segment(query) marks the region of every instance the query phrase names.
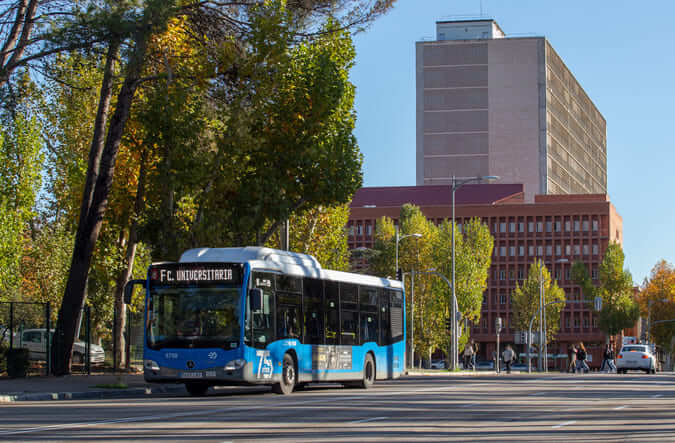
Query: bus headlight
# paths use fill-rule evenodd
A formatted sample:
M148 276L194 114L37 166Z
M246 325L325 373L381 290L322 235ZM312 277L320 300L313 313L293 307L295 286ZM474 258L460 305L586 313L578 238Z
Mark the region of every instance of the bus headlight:
M155 361L151 360L144 360L144 367L149 370L151 370L157 372L160 370L159 366Z
M224 370L229 371L237 370L241 368L245 365L246 361L243 359L236 359L229 362L224 366Z

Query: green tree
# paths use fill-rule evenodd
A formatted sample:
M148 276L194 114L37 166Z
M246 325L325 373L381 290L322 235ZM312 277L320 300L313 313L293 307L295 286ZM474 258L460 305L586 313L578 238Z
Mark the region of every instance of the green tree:
M0 115L0 299L19 299L20 275L20 264L27 242L30 238L30 224L35 214L36 197L41 184L40 168L43 156L41 149L40 126L30 109L30 97L22 92L23 98L13 112ZM25 82L26 89L31 87Z
M598 268L598 276L599 284L597 288L598 294L602 299L602 309L599 314L598 325L608 336L616 335L624 329L634 326L639 316L639 308L633 294L633 285L631 273L623 267L625 257L621 246L617 243L609 243L602 261Z
M450 317L452 310L451 290L445 281L432 272L437 272L451 280L451 223L446 221L438 227L424 217L420 209L412 205L403 205L400 216L399 267L407 272L413 269L419 271L434 270L430 273L416 274L415 285L414 319L415 323L415 346L424 353L425 357L438 348L447 353L450 346L451 337L445 329L445 320ZM455 230L457 302L462 319L477 322L480 318L483 294L487 286L487 278L491 260L493 240L487 227L476 218L465 224L463 231ZM376 275L395 276L395 251L396 247L395 228L392 220L385 217L379 220L376 227L375 252L370 258L370 271ZM468 340L469 332L467 327L458 338L460 350ZM406 289L408 296L409 319L412 308L411 288L407 277ZM413 233L423 234L421 238L403 237Z
M511 295L511 310L513 314L512 323L513 327L527 332L532 316L539 312L541 287L543 285L544 301L546 308L546 338L547 342L554 338L560 328L561 313L565 306L565 294L563 289L558 286L557 282L553 281L548 270L541 260L536 259L529 267L527 276L522 285L517 283L515 288ZM534 330L538 330L541 319L537 315L532 324Z
M347 241L347 235L345 229L349 216L349 206L344 204L339 206L329 207L316 207L300 215L295 215L290 218L290 246L292 251L313 255L321 264L323 268L344 271L349 271L349 257ZM278 247L278 238L270 246Z
M672 339L675 334L675 322L668 322L657 324L653 323L660 320L670 320L675 319L675 269L671 264L664 260L660 260L652 269L650 275L645 281L638 297L639 306L643 317L648 318L651 324L648 332L652 340L657 344L665 349L672 351Z

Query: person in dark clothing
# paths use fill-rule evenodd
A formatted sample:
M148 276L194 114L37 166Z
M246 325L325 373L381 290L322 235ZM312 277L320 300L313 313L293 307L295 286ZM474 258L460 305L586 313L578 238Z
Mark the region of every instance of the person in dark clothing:
M586 350L582 342L578 343L577 356L577 370L581 371L585 373L590 371L590 369L586 362L587 355Z
M603 354L603 361L600 370L601 371L607 370L609 372L616 372L616 367L614 361L614 352L611 344L606 344Z

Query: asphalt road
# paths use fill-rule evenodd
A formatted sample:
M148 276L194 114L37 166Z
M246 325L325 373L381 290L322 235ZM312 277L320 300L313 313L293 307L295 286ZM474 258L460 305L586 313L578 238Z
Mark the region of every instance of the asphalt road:
M289 396L274 395L265 389L220 389L204 398L164 395L133 399L23 402L0 406L0 440L39 441L77 440L82 441L274 441L549 441L675 441L675 374L643 375L638 373L626 375L577 375L557 374L539 375L421 376L377 383L372 390L344 389L335 385L313 387Z

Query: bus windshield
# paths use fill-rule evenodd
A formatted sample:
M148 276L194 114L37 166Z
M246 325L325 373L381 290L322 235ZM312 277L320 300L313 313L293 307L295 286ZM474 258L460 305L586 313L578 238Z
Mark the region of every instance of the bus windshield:
M168 348L194 348L217 347L225 349L233 349L239 347L240 333L240 292L239 288L213 287L157 287L151 288L148 313L147 341L150 348L155 349Z

